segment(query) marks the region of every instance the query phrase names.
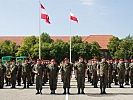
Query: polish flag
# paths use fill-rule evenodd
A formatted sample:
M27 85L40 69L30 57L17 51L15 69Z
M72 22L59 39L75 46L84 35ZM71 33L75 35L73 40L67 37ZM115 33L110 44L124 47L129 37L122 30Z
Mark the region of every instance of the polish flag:
M43 5L41 4L40 3L41 11L41 19L43 19L47 22L45 23L51 24L49 20L49 18L48 14L47 14L45 9Z
M74 16L74 14L70 12L70 20L76 21L78 24L78 20L76 16Z

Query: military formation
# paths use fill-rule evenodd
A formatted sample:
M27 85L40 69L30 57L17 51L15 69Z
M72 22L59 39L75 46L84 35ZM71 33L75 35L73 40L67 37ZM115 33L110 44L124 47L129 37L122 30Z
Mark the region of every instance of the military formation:
M133 88L133 59L129 60L118 59L114 60L110 59L107 60L105 57L101 57L101 61L99 61L95 58L92 59L87 61L83 57L79 57L79 59L74 63L70 63L68 58L64 58L64 60L59 64L57 64L55 59L53 59L47 62L45 60L37 59L36 61L31 59L29 60L24 60L21 65L20 60L16 61L18 62L12 61L13 62L5 61L7 62L3 65L1 60L0 63L0 86L1 90L5 86L11 86L11 88L16 88L16 85L20 87L23 83L23 88L31 88L29 87L34 85L32 84L36 84L36 90L37 90L36 94L42 94L42 86L44 86L48 81L51 92L51 94L55 94L56 93L58 78L58 77L60 73L63 84L63 88L64 90L63 94L70 94L70 88L71 88L70 84L73 73L75 74L75 79L77 82L77 93L80 94L86 94L84 93L85 83L85 78L88 78L88 80L94 88L98 88L98 83L99 81L100 85L101 94L106 94L106 88L111 88L111 84L118 85L121 87L119 88L124 88L124 85L131 85L131 88Z

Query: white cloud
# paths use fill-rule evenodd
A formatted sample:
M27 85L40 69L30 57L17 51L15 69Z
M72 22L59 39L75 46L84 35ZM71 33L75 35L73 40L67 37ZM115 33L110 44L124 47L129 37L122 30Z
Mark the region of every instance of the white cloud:
M83 3L81 4L88 5L93 5L95 0L79 0Z

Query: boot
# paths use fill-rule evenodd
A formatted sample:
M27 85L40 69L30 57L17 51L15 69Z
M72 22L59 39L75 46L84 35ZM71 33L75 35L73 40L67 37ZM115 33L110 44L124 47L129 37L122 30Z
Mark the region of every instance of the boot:
M29 85L27 85L27 88L29 88Z
M78 88L78 94L80 94L80 88Z
M131 84L131 88L133 88L133 84Z
M40 90L40 94L42 94L42 90Z
M64 93L62 94L66 94L66 88L64 88Z
M69 92L70 88L68 88L67 93L70 94L70 90Z
M26 88L26 84L25 83L23 88Z
M82 94L86 94L84 92L84 89L82 89Z
M103 94L106 94L105 89L105 87L103 90Z
M38 89L36 94L40 94L39 90Z
M99 89L101 90L100 94L103 94L102 88Z

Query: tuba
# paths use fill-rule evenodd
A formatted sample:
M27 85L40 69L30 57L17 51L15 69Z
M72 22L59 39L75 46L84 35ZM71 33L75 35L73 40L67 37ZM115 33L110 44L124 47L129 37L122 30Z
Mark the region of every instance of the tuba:
M10 79L11 77L11 71L9 67L6 74L6 78Z

